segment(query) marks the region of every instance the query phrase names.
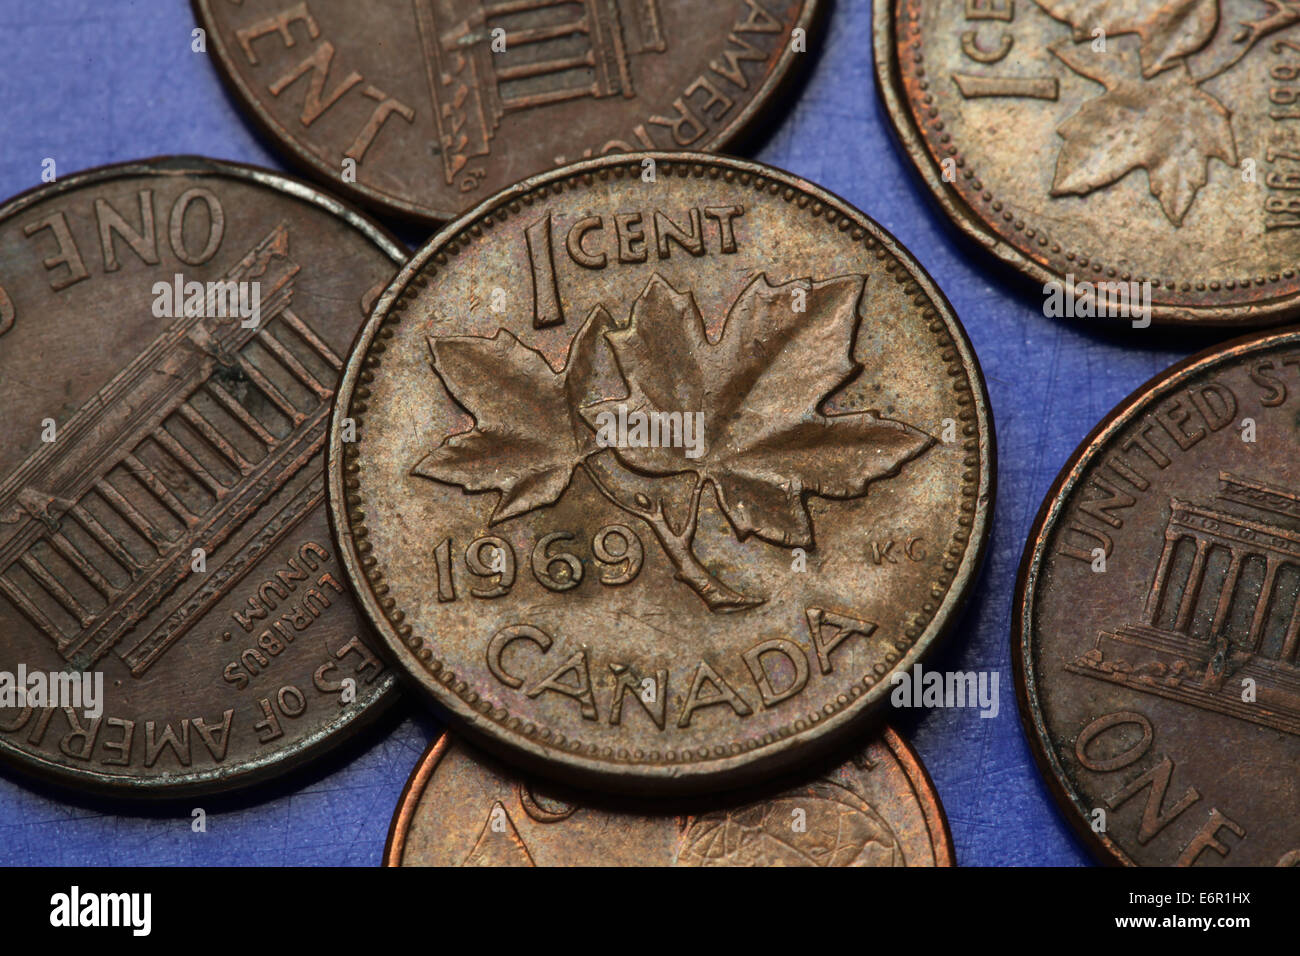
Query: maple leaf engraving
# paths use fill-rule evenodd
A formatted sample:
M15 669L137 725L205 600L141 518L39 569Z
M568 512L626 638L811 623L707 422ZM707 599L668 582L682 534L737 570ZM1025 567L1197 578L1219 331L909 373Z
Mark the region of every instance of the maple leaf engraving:
M710 341L695 300L656 274L636 301L627 322L617 327L605 309L594 310L571 344L565 368L557 373L542 356L503 329L493 337L430 337L435 371L451 395L474 417L474 428L451 436L413 468L415 474L475 492L498 491L501 497L491 518L493 524L556 502L580 466L603 497L651 527L678 578L693 589L712 611L742 611L763 601L730 588L699 561L693 550L702 496L709 487L741 540L753 535L775 545L811 547L815 538L805 499L810 495L844 499L862 496L871 482L893 475L935 443L927 433L869 411L826 415L821 406L861 370L851 356L865 276L849 275L816 282L805 278L774 287L760 274L732 305L717 341ZM607 448L596 441L602 416L626 414L700 416L707 437L698 457L670 445L628 444ZM606 343L628 394L624 398L593 398L599 343ZM639 479L661 487L629 495L610 475L610 456ZM671 522L665 504L683 474L695 478L684 513Z
M1168 220L1179 226L1197 192L1208 180L1208 161L1213 157L1235 167L1237 158L1229 111L1215 98L1199 88L1183 62L1149 80L1142 80L1128 52L1097 54L1085 47L1058 45L1051 49L1069 68L1106 88L1107 93L1087 102L1056 130L1065 141L1057 160L1051 195L1084 194L1115 182L1137 167L1146 169L1151 193L1158 199Z
M1071 26L1075 42L1090 39L1098 28L1108 35L1136 34L1139 38L1142 75L1148 79L1175 65L1178 60L1196 52L1208 43L1219 23L1219 0L1047 0L1034 1L1052 17Z
M576 412L594 375L592 357L596 338L613 324L605 309L594 309L571 345L565 369L557 373L540 353L526 346L504 328L491 338L475 336L428 337L435 371L455 400L476 420L473 429L452 435L413 468L413 474L458 486L473 492L497 490L502 494L489 522L494 524L556 502L568 486L574 470L594 448L593 436Z
M811 494L838 499L862 496L870 482L895 472L934 443L931 437L903 423L882 418L870 411L828 416L819 411L822 403L861 370L851 354L864 276L843 276L815 283L805 278L774 287L761 274L746 288L731 309L717 343L709 343L695 299L656 275L633 307L629 324L606 335L629 391L628 396L589 406L582 410L590 424L621 406L652 414L686 409L702 411L707 441L703 457L687 463L677 448L619 447L614 452L630 469L671 476L691 464L703 482L711 482L723 509L742 540L752 534L779 546L810 547L814 534L804 499ZM802 294L805 313L795 310L795 291Z

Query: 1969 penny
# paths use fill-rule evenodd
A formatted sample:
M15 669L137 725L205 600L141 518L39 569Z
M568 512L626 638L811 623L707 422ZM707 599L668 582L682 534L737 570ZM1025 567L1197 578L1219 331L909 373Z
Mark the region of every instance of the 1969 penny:
M383 228L304 183L250 167L182 156L118 165L69 176L0 205L0 396L6 438L0 446L0 757L25 770L77 787L128 796L165 796L240 787L307 760L375 713L394 683L347 588L326 520L323 457L327 419L345 354L370 305L405 256Z
M535 768L607 788L658 791L737 785L808 757L848 733L888 694L890 672L909 667L951 628L974 578L989 526L993 473L991 425L981 375L962 328L934 284L889 235L845 202L787 173L739 160L671 153L604 157L523 181L470 212L425 246L384 293L348 361L331 431L330 500L344 564L396 660L471 735Z

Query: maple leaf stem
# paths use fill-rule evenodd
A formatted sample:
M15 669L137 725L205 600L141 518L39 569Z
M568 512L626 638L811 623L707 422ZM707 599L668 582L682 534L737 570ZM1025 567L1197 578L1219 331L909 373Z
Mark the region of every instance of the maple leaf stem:
M689 505L687 516L680 531L677 536L685 546L690 547L693 542L698 520L699 507L703 492L711 480L697 473L697 480L693 490ZM662 501L659 507L662 513Z
M1258 34L1251 37L1238 53L1216 69L1204 75L1192 77L1192 82L1198 86L1227 72L1239 63L1264 34Z
M698 521L700 503L704 489L710 480L698 474L687 515L681 531L674 531L665 516L662 499L652 509L622 502L605 483L589 460L584 460L582 466L598 491L618 508L641 519L652 529L665 554L674 567L676 579L690 586L713 611L726 612L742 610L762 604L764 599L751 598L730 588L713 575L698 559L693 552L693 542Z
M1198 85L1222 75L1237 65L1257 43L1265 37L1288 27L1300 20L1300 10L1296 10L1291 4L1282 5L1274 4L1278 8L1273 13L1261 20L1239 24L1245 29L1233 41L1242 44L1237 53L1218 68L1203 76L1193 76L1193 82Z

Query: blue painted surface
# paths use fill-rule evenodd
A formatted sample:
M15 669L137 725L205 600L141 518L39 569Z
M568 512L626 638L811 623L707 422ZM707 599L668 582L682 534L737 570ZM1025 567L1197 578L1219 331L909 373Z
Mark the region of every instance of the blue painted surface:
M922 754L948 811L960 863L985 865L1074 864L1086 862L1040 781L1019 725L1009 667L1009 619L1015 573L1026 531L1059 466L1103 414L1148 377L1215 340L1202 334L1097 330L1043 317L1038 289L998 269L948 225L892 140L873 85L869 2L838 0L802 94L758 148L757 158L800 174L847 198L893 233L938 281L965 325L984 366L996 419L1000 460L997 518L980 590L951 640L932 663L937 668L996 670L1000 675L1000 714L985 720L972 710L907 714L894 722ZM60 173L163 153L196 153L285 169L279 157L255 135L225 94L208 57L190 52L191 11L184 0L0 0L0 97L5 119L0 148L0 195L11 195L39 183L42 157L55 157ZM406 712L304 775L232 801L203 801L209 815L206 835L191 833L189 807L147 811L119 809L37 789L7 772L0 776L0 862L10 864L376 864L400 789L437 725L431 718Z

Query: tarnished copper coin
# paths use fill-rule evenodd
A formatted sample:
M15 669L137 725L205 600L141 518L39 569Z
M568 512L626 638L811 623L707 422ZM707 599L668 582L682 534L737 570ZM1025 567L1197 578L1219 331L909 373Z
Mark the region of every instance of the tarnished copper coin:
M877 84L903 146L952 221L991 252L1036 281L1071 289L1071 299L1093 300L1072 315L1131 318L1133 297L1148 301L1154 321L1252 326L1282 321L1300 308L1300 15L1291 5L1241 0L969 0L881 0L873 10Z
M75 786L129 796L166 796L239 787L304 761L374 713L393 685L345 582L330 535L324 503L324 450L329 410L347 348L375 298L405 256L383 228L301 182L256 169L188 156L112 166L68 177L0 205L0 396L6 436L0 447L0 755L16 766Z
M331 432L330 499L343 559L368 612L400 662L465 729L519 761L603 788L681 791L741 783L827 746L888 694L891 671L911 666L949 628L973 581L987 533L991 508L992 432L981 375L963 330L935 285L889 235L858 211L808 182L759 164L698 154L644 154L587 161L525 181L468 213L425 246L385 292L348 362Z
M1044 775L1070 821L1101 857L1130 865L1296 865L1300 860L1297 777L1300 749L1300 331L1247 338L1194 357L1140 388L1108 416L1078 450L1056 481L1030 535L1018 586L1013 644L1022 717Z
M510 184L564 163L615 151L722 148L751 127L808 50L819 0L407 0L246 0L192 0L199 23L206 28L208 49L238 102L290 157L313 175L370 206L425 222L449 220Z
M410 778L394 815L384 857L386 866L849 866L953 866L955 861L948 825L936 791L918 757L894 731L886 729L845 764L807 784L726 801L710 800L669 814L554 789L544 783L524 780L496 761L443 734L429 749Z

